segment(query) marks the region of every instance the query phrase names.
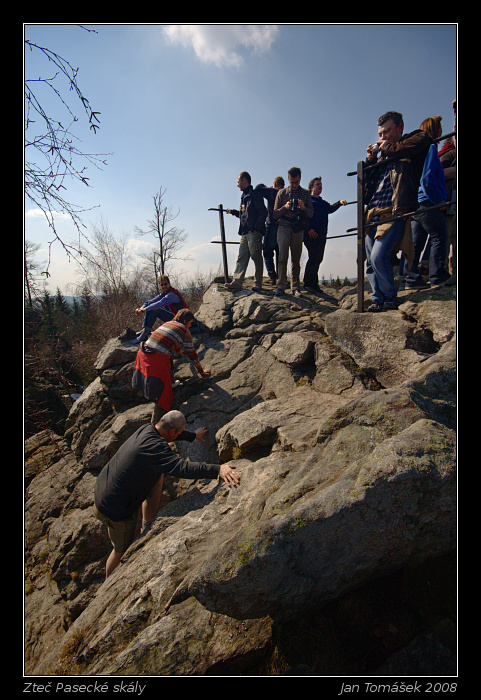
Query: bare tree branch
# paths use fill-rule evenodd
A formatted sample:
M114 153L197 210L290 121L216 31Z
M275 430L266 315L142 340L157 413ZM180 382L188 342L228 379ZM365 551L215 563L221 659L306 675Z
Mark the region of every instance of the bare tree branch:
M38 51L53 65L52 77L29 78L25 80L25 161L24 165L25 193L34 206L42 211L54 237L49 243L49 255L46 272L47 276L50 263L50 250L53 243L59 242L67 254L75 257L79 254L80 242L85 226L81 215L95 208L84 208L66 200L65 195L69 181L76 180L90 187L86 172L89 165L102 169L101 165L106 165L105 154L85 153L79 146L80 140L71 132L78 119L66 98L66 92L73 92L86 115L90 130L96 133L100 125L99 112L92 109L88 100L82 93L77 81L78 71L65 59L50 49L40 46L26 39L25 46L29 52ZM59 212L70 216L79 233L79 246L65 243L57 233L56 219ZM55 118L44 109L40 95L43 88L51 91L61 107L66 110L68 123L65 127L61 120ZM56 87L59 79L67 87Z

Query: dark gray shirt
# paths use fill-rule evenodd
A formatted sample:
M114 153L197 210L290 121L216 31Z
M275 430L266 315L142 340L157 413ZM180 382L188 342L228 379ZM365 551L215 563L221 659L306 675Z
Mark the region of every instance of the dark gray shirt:
M100 513L114 521L120 521L131 517L149 495L163 473L179 478L194 479L203 478L216 479L219 474L219 465L196 462L181 458L173 452L166 440L160 436L154 425L149 423L141 427L130 437L123 444L101 471L96 481L94 493L95 504ZM194 440L196 434L185 430L178 439Z

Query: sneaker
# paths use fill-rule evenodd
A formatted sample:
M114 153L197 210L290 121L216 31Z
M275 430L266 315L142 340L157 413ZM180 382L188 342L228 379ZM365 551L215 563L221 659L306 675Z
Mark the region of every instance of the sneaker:
M131 342L132 345L139 344L147 340L152 332L150 328L144 328L138 336L133 340Z
M405 285L405 289L408 290L413 289L411 290L423 289L427 289L431 286L430 285L423 282L415 283L406 282Z
M143 521L142 522L140 536L144 536L146 534L150 531L155 520L155 519L147 522Z
M135 339L137 337L137 333L132 329L129 327L127 327L122 335L118 336L119 341L126 341Z
M294 292L294 296L299 298L302 297L301 291L298 289L297 288Z
M380 312L384 310L384 305L377 302L373 302L367 309L368 312Z
M445 286L450 279L451 281L451 275L450 277L448 273L447 276L443 279L439 281L430 281L430 285L428 285L432 288L437 288L443 286Z
M398 308L398 303L399 303L397 299L392 299L392 300L384 302L383 309L384 310L397 310Z
M253 286L252 289L253 292L262 292L262 288L257 286Z
M227 283L223 286L227 289L233 292L241 289L242 288L233 281L228 283Z
M275 293L276 294L274 295L279 297L284 295L285 293L283 289L279 288L278 288Z

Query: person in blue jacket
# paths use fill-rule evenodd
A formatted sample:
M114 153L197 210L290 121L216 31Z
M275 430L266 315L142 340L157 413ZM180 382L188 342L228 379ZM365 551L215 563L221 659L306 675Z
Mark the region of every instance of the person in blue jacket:
M447 201L446 181L443 167L438 154L437 147L434 143L430 146L426 156L418 192L418 209L416 215L412 217L411 223L414 247L414 258L410 269L405 278L405 289L427 288L419 269L419 262L429 236L429 286L442 284L449 279L450 274L445 267L445 262L447 253L448 233L445 215L441 208L428 210L429 208ZM442 135L441 116L434 116L424 120L420 126L421 130L426 131L434 140Z
M159 277L159 282L162 292L152 299L147 301L140 307L135 310L136 317L145 313L142 326L142 330L136 338L130 344L139 344L149 338L154 324L157 319L163 322L172 320L179 310L187 307L187 303L181 292L171 285L169 277L162 273Z
M332 205L321 198L322 186L322 177L316 177L310 181L309 186L314 212L314 214L304 234L304 244L308 252L308 260L305 267L304 274L304 287L309 291L313 293L320 292L318 276L319 276L319 268L324 256L327 236L328 224L328 215L338 210L340 206L346 206L347 200L340 200Z

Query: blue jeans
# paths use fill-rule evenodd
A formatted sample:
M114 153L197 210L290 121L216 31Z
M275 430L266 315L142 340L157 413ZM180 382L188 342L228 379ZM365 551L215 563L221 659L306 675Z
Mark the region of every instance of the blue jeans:
M170 311L164 308L160 307L160 308L145 312L142 327L152 329L154 324L157 319L159 319L163 322L171 320L174 318L174 314Z
M429 253L429 278L430 284L440 284L449 278L449 273L445 268L445 262L447 253L448 233L445 216L439 209L422 213L423 207L433 206L431 202L425 202L420 207L417 214L412 219L412 227L414 247L414 259L410 270L406 276L406 285L423 282L419 270L419 261L429 235L430 248Z
M372 297L372 301L381 305L386 302L395 300L397 296L397 289L395 284L391 256L392 251L396 243L402 234L404 227L404 219L396 220L382 238L374 238L377 228L376 224L366 229L365 241L366 257L366 273L373 292Z

